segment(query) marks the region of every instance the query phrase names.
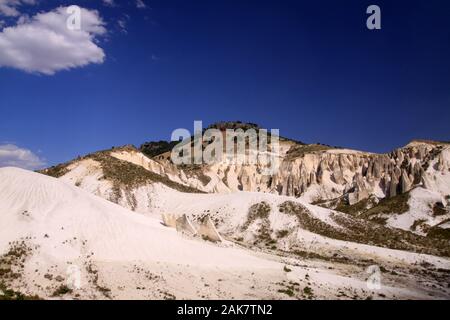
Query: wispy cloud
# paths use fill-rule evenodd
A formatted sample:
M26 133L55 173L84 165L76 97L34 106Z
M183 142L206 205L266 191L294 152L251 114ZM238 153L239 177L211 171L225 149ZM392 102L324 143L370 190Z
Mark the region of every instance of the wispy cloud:
M117 24L121 32L126 34L127 32L128 34L127 28L127 24L130 18L129 15L125 14L121 17L121 18L117 20Z
M93 10L81 9L81 30L70 30L67 25L67 20L69 16L65 7L60 7L52 11L38 14L31 18L22 19L14 26L4 28L0 33L0 67L9 67L19 69L27 72L51 75L59 71L85 66L94 63L103 63L106 54L97 44L98 36L106 33L103 21L97 11Z
M117 5L116 4L114 0L102 0L103 4L107 6L113 7Z
M20 15L18 8L19 7L23 5L32 5L36 4L37 0L0 0L0 15L8 16L11 17L15 17Z
M46 164L45 160L41 158L30 150L23 148L17 146L12 144L5 144L0 146L0 167L17 167L30 170L40 169L44 167Z
M137 0L136 3L136 7L140 9L144 9L148 7L147 6L143 0Z

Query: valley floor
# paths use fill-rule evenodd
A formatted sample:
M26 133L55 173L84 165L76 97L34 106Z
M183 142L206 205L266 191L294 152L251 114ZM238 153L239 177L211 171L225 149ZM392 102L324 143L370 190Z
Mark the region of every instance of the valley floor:
M14 280L8 281L9 287L28 296L37 296L44 299L450 299L450 291L448 287L450 275L448 268L448 260L426 256L415 255L416 263L394 261L381 256L372 256L373 259L352 258L326 258L318 253L309 252L314 258L300 258L287 254L250 251L246 249L213 248L226 259L237 259L228 265L218 265L214 258L208 261L208 253L213 245L205 243L205 261L200 264L179 262L143 261L106 261L89 254L83 258L62 262L43 260L38 248L34 254L32 249L22 269L19 263L12 267L12 273L16 275ZM201 243L202 240L181 239L181 241L193 241Z

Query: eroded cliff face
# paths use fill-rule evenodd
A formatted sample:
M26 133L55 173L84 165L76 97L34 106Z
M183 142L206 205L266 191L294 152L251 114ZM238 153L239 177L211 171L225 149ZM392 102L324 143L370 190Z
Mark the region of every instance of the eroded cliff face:
M293 145L284 144L280 157L280 168L276 173L270 176L261 174L263 167L259 165L235 165L223 162L210 165L187 169L179 167L176 171L172 166L162 163L162 167L167 167L169 176L179 182L204 191L217 193L224 192L244 191L276 193L282 195L301 197L309 201L332 199L343 196L352 204L374 195L380 198L389 197L404 193L419 185L441 192L445 198L447 191L442 180L437 186L436 177L450 176L450 146L445 144L422 142L413 142L404 147L387 154L375 154L351 150L327 148L323 150L305 152L293 158L288 151Z
M423 143L414 143L388 154L373 154L343 150L330 150L323 152L308 154L292 161L285 161L279 173L274 177L273 182L280 193L286 195L301 196L310 192L310 198L316 200L346 195L350 204L355 203L373 194L379 197L391 197L409 191L414 185L427 185L428 176L426 172L430 166L438 174L448 174L449 162L450 158L443 151L449 148L442 145L435 145Z
M279 169L273 175L264 175L264 166L260 164L241 165L223 161L209 165L175 166L170 162L170 158L157 156L149 158L138 150L130 147L118 148L100 153L109 157L102 157L104 163L99 165L98 178L79 177L76 168L85 166L83 162L75 160L69 164L58 166L62 171L59 176L70 177L80 185L89 184L94 180L100 183L105 183L104 166L109 167L109 160L115 159L142 169L155 175L147 185L151 186L156 180L172 188L174 184L191 188L208 193L225 193L241 191L270 193L301 198L308 202L322 201L340 198L351 205L371 196L379 198L392 197L409 191L415 187L420 186L439 193L443 199L448 199L450 194L450 144L421 141L415 141L404 147L387 154L376 154L345 149L340 149L322 145L307 145L285 140L280 142ZM130 177L130 185L123 188L128 190L135 189ZM124 175L120 172L115 173L119 176ZM112 174L106 174L106 179Z
M194 196L190 201L197 202L204 212L217 212L220 216L227 205L213 209L217 198L210 194L223 195L233 193L238 198L248 195L273 197L298 201L315 204L390 227L402 229L421 235L435 234L441 238L448 238L450 199L450 145L445 143L413 142L388 154L375 154L320 145L305 145L290 141L282 141L279 157L280 167L273 175L263 175L264 166L260 164L238 165L223 161L208 165L176 166L170 162L170 157L148 157L134 147L129 146L98 152L46 170L41 173L54 176L131 210L146 214L165 212L172 213L171 204L178 205L181 198L192 193L211 193L199 198ZM189 206L182 204L181 211Z

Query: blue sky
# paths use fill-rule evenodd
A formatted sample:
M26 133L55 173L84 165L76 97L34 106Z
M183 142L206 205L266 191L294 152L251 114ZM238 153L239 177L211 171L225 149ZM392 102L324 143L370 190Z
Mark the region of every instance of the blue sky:
M318 142L377 152L387 152L416 138L450 140L450 23L448 19L449 1L325 1L187 0L144 1L145 7L135 1L115 1L114 5L105 5L102 0L64 2L47 0L28 0L15 8L16 14L0 12L0 80L0 166L3 151L12 163L19 154L27 161L26 150L34 155L33 166L56 164L93 151L130 143L137 145L150 140L168 140L175 128L192 128L194 120L202 120L205 124L222 120L237 120L255 122L267 128L279 128L281 135L312 143ZM50 26L32 16L56 11L56 7L76 4L90 12L98 11L89 18L89 31L82 40L61 31L68 45L64 47L47 40L41 30ZM366 27L366 7L375 3L381 7L382 30L369 31ZM28 37L17 23L33 26L34 37ZM12 145L18 148L11 154Z

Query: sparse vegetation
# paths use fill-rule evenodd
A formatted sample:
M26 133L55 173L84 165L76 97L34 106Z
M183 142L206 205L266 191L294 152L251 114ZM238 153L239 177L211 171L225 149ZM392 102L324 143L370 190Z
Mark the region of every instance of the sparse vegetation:
M374 223L376 223L382 225L386 225L388 218L389 217L380 217L374 216L376 217L371 217L369 220Z
M436 202L433 206L433 215L436 216L440 216L445 215L449 213L448 211L445 207L442 202Z
M450 219L448 219L435 226L432 227L428 230L427 237L441 239L448 240L446 241L450 240L450 228L441 228L440 226L446 223L450 222Z
M290 297L294 297L295 296L300 292L299 283L290 281L288 282L283 281L282 283L277 283L283 287L277 291L280 293L282 293Z
M400 214L408 211L409 209L408 201L410 196L410 192L408 192L392 197L388 198L388 197L381 199L377 207L369 210L372 213L379 213L377 212L386 213L395 213Z
M22 275L25 261L31 252L31 248L23 241L11 242L9 251L1 256L0 257L0 300L39 300L40 298L36 295L28 295L11 288L14 281L22 278Z
M86 271L87 271L91 278L91 281L97 290L107 298L111 298L111 290L108 288L99 284L99 273L92 263L87 263L86 267Z
M267 219L269 216L271 209L270 205L266 202L263 202L265 201L252 205L249 209L247 216L247 220L243 227L245 231L249 226L251 224L256 220L259 219Z
M335 239L385 247L395 249L405 250L436 255L450 256L450 248L447 241L420 236L410 232L398 229L389 228L363 219L346 216L342 214L332 214L331 218L343 228L337 228L326 223L312 216L308 209L299 203L288 201L280 205L280 212L296 216L301 226L305 229L311 232Z
M249 123L238 121L222 121L220 122L214 123L208 126L207 129L217 129L223 131L227 129L238 130L236 129L241 129L245 131L251 129L259 130L260 126L254 123Z
M362 200L352 205L349 205L348 202L343 199L343 197L339 198L339 202L338 200L335 207L335 210L356 216L366 212L370 209L378 205L379 200L372 196Z
M87 155L83 157L79 157L73 161L46 169L39 171L39 172L53 177L58 178L69 172L68 167L76 161L91 159L100 163L103 171L103 178L111 181L113 185L114 198L115 202L122 197L120 190L130 190L133 188L141 186L147 183L160 183L181 192L192 193L204 193L196 189L180 184L171 180L166 177L150 171L142 167L126 161L120 160L110 155L110 152L120 150L137 151L137 149L132 146L124 146L124 147L101 151Z
M303 293L308 296L311 296L313 294L313 290L308 286L307 286L303 289Z
M38 172L55 178L59 178L63 176L69 172L68 168L69 164L70 163L64 163L66 164L61 164L45 169L38 171Z
M309 153L324 151L331 149L333 149L333 147L327 145L317 144L309 144L305 145L301 144L296 144L289 149L286 155L287 159L293 159L301 157L306 154Z
M423 219L417 219L419 220L415 220L413 224L411 225L410 230L412 231L416 231L418 227L424 224L427 220Z
M289 297L293 297L295 295L294 291L290 288L286 288L288 289L279 289L278 291L279 293L283 293L289 296Z
M410 193L408 192L389 198L381 199L379 203L375 206L362 213L360 217L370 220L374 219L375 217L379 217L380 215L399 214L405 213L409 210L409 206L408 202L410 197Z
M134 187L138 187L149 182L157 183L158 182L181 192L201 193L199 190L176 183L165 177L145 169L141 166L135 165L129 162L120 160L110 155L109 152L99 152L88 156L88 157L101 163L101 164L105 179L110 180L117 186L123 187L127 189Z
M147 142L141 145L139 149L142 153L149 157L154 157L162 154L168 152L170 152L173 148L178 142L179 141L170 141L172 142L164 141L150 141L152 142Z
M351 220L341 216L334 216L333 219L340 225L349 230L348 234L343 239L347 238L347 240L365 244L381 246L393 249L405 250L420 253L425 253L435 255L450 256L450 248L448 245L448 241L444 241L440 239L431 239L404 230L386 227L369 221L365 221L362 219L355 219Z
M25 262L31 250L24 241L18 241L10 244L10 248L8 252L1 256L0 257L0 267L1 265L0 274L0 280L7 282L17 279L21 278L22 269Z
M271 208L269 204L263 201L259 203L252 205L249 209L247 216L247 220L241 228L242 232L243 231L247 230L249 226L253 223L258 220L259 224L259 227L257 235L257 241L253 244L258 245L264 245L268 248L274 250L276 249L276 240L271 238L270 222L268 218L271 210Z
M325 235L331 235L335 233L341 232L326 223L314 217L311 213L306 207L299 203L290 201L286 201L279 206L279 211L286 214L290 215L294 215L297 219L301 227L309 231Z
M387 215L394 214L401 214L406 212L410 209L408 203L409 197L409 192L389 198L386 198L379 200L372 196L350 206L343 198L339 198L336 202L335 210L349 214L358 217L366 219L375 223L385 225L387 220Z
M303 259L310 259L321 260L330 262L343 263L349 263L349 259L348 258L344 256L340 256L336 254L330 255L328 256L322 255L316 252L311 251L297 250L292 250L291 252L297 256Z
M205 187L211 180L211 177L208 176L204 174L203 165L189 164L190 165L181 164L183 165L179 165L179 166L189 178L194 178L198 179Z
M4 282L0 281L0 301L5 300L41 300L40 296L34 295L27 295L9 288L6 286Z
M291 231L287 230L280 230L276 232L277 238L281 239L282 238L286 237L289 233Z
M52 297L59 297L64 295L69 294L73 292L67 285L61 285L53 292Z

